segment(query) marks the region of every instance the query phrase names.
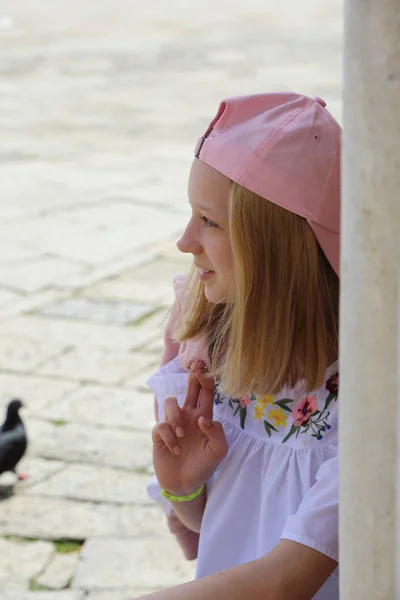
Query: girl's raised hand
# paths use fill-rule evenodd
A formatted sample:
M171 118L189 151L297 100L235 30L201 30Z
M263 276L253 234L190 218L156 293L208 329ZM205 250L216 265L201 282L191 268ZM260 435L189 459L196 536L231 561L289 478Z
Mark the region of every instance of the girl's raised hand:
M228 453L228 446L222 426L219 422L212 421L215 386L213 379L204 379L204 369L199 368L194 372L190 372L184 404L180 408L175 397L168 397L164 402L165 419L155 425L152 432L153 446L153 462L157 478L160 486L171 494L177 496L189 495L194 492L212 476L219 464Z

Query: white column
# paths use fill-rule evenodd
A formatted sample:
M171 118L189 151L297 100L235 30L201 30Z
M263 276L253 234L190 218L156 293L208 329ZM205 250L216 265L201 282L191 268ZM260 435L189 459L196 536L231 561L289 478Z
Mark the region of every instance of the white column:
M398 390L398 277L400 254L400 0L346 0L345 16L343 186L342 225L340 401L340 600L391 600L400 597L400 590L396 596L396 482L400 460L397 447L400 435L397 407L400 398Z

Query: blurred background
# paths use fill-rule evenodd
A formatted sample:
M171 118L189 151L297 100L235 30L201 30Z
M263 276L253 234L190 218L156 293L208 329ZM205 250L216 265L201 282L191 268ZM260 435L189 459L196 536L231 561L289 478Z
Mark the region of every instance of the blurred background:
M0 475L0 595L2 599L73 600L127 600L145 592L185 581L193 577L194 563L187 563L167 530L163 513L148 500L145 487L151 473L150 431L153 423L153 399L144 382L157 367L162 346L162 323L173 297L172 276L187 270L191 259L180 255L174 245L188 218L186 187L194 146L225 96L270 91L289 90L323 97L334 116L341 121L342 1L204 0L200 2L116 0L0 0L0 409L3 414L10 399L18 396L27 404L21 413L29 438L28 450L16 469L30 476L20 481L11 472Z

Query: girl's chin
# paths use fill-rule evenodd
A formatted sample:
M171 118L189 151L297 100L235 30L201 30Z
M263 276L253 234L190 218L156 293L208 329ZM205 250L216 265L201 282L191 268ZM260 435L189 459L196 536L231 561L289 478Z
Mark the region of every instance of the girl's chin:
M218 287L207 282L208 283L204 283L204 294L206 298L209 302L213 304L224 303L226 302L226 293L224 293L220 290L218 290Z

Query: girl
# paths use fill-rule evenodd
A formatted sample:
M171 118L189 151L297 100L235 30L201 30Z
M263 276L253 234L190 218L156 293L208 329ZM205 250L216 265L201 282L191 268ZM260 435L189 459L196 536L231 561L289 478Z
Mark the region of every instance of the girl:
M154 600L236 600L338 599L338 500L337 441L340 166L340 128L319 98L313 99L289 92L232 98L223 101L213 121L198 142L189 180L189 199L193 213L177 248L193 255L193 267L188 281L176 278L177 299L167 329L164 365L148 382L157 395L159 420L153 431L155 480L149 487L149 494L163 505L187 557L197 559L196 581L151 595Z

